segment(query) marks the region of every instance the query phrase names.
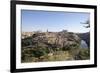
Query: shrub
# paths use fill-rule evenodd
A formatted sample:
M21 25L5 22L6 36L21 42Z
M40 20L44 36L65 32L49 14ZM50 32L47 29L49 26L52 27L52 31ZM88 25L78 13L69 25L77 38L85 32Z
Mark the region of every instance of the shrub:
M32 45L32 41L30 37L26 38L21 40L23 41L21 42L23 47L26 46Z
M78 59L83 60L90 59L90 50L88 49L81 49L78 55L77 56Z
M38 57L38 58L42 56L46 55L50 52L48 48L43 48L45 47L38 46L37 48L32 51L32 53L34 57Z
M79 48L79 44L75 43L76 44L69 44L63 47L62 50L65 51L67 50L68 51L74 50L73 51Z

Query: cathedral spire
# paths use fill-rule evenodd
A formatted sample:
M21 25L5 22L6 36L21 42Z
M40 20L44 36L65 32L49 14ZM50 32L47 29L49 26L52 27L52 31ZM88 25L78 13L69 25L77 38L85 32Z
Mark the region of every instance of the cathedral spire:
M48 33L48 28L47 31Z

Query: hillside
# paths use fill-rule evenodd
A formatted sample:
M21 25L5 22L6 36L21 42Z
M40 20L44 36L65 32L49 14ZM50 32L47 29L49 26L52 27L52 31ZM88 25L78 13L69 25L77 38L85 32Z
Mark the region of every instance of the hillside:
M22 38L22 62L35 62L50 61L58 61L71 60L84 59L88 59L90 58L86 56L90 54L82 55L81 56L82 52L84 54L85 51L82 51L80 48L81 39L77 34L70 32L64 31L60 31L62 32L36 32L32 34L29 37L29 33L27 36L27 34L25 35L24 33L24 36L26 37ZM82 57L84 56L85 58ZM86 51L88 51L87 49Z

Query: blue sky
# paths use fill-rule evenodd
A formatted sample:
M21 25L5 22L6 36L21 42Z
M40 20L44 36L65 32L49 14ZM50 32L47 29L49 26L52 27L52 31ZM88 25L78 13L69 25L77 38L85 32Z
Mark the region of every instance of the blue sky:
M45 32L43 31L47 31L48 28L48 31L57 32L64 30L68 30L70 32L79 32L83 33L84 32L88 32L89 30L89 28L85 28L83 23L82 25L81 22L84 22L88 20L90 16L90 15L89 13L85 13L71 12L62 12L58 11L60 12L56 11L58 12L50 11L46 11L30 10L21 10L21 18L22 32L28 32L37 31L39 30Z

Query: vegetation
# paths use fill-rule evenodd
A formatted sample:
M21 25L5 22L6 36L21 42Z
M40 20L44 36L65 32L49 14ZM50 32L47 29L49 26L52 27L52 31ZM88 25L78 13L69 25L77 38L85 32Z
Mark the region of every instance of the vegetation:
M80 60L85 60L90 59L90 50L88 49L81 49L79 53L78 54L76 59L78 60L82 59Z

